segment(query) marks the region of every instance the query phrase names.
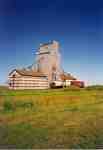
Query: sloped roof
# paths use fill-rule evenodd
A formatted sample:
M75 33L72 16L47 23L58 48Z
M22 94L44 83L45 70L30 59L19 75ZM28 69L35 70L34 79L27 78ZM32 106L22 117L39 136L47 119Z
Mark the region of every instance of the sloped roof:
M52 42L54 41L49 41L51 42L45 43L40 44L40 47L47 46L54 43Z
M70 73L64 73L60 75L62 80L76 80L75 76L74 78Z
M54 41L50 41L46 43L41 43L40 46L41 47L47 46L53 44L55 44L53 43L58 41L52 40Z
M19 74L23 76L27 76L38 77L45 77L47 76L43 74L43 73L35 71L30 69L31 70L23 69L16 69L12 70L9 74L9 76L15 71Z

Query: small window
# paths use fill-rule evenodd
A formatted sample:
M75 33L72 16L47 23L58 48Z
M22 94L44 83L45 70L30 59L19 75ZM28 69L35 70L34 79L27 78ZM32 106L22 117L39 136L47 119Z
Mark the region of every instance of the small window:
M15 74L11 77L15 78Z
M10 81L9 84L10 88L12 85L12 83Z

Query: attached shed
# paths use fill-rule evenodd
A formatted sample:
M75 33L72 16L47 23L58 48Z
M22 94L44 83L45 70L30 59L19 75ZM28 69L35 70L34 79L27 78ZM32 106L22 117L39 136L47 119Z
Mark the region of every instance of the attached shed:
M11 73L10 71L9 78L9 89L48 89L49 87L49 85L47 76L39 72L37 72L30 70L23 69L19 70L18 69L14 69Z
M65 87L67 87L71 86L71 82L74 81L76 81L76 78L71 75L70 73L65 73L65 71L62 75L61 73L61 78Z

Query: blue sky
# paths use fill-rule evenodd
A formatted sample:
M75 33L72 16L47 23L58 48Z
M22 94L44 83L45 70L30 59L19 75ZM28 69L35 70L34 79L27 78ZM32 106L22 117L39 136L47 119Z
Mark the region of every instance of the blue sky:
M34 61L34 56L32 50L33 49L37 50L40 43L47 42L51 40L56 40L60 42L60 49L62 56L62 65L65 71L69 72L75 76L79 79L83 80L89 84L103 84L103 4L102 0L43 0L0 0L0 60L0 83L4 83L7 79L8 74L12 69L21 67L25 67L32 64Z

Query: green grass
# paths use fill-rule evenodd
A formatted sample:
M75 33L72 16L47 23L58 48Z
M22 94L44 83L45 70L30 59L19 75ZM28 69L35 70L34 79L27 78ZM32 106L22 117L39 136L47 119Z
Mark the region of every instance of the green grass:
M13 91L6 88L0 88L0 148L45 148L83 148L88 149L86 148L91 148L95 149L99 145L103 145L103 89L99 90L98 88L88 88L84 89L67 89L39 90L24 90L20 91L20 90Z

